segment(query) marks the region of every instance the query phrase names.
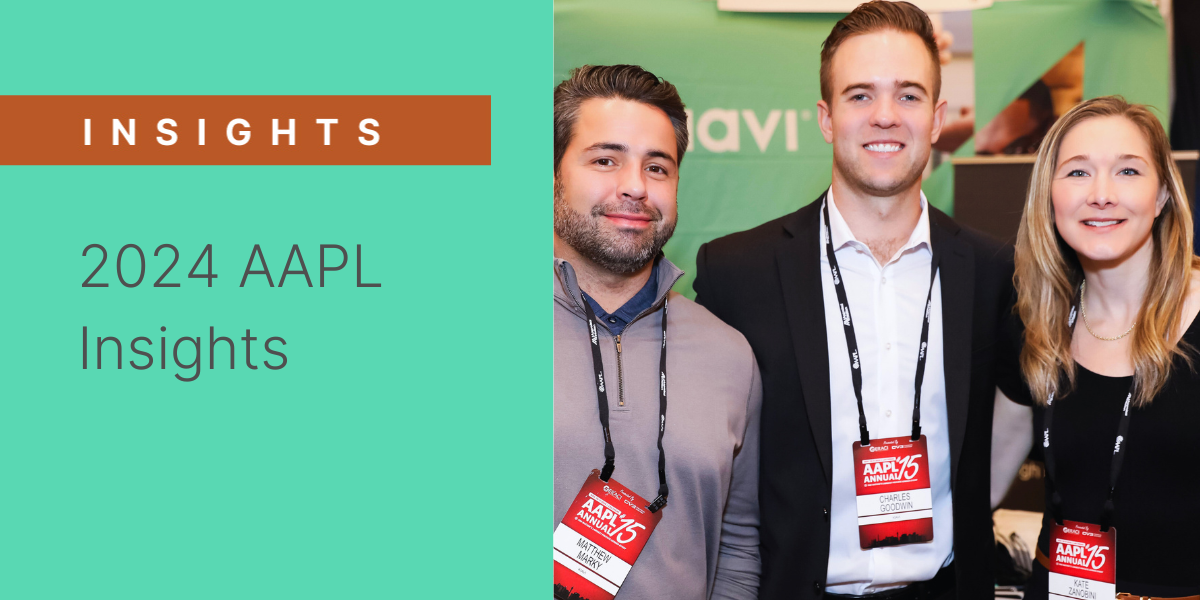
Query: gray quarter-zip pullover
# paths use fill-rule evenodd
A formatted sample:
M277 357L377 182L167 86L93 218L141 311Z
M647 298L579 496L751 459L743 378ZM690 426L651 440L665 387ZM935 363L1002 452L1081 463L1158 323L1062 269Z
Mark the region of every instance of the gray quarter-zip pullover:
M759 579L758 444L761 385L755 357L743 336L698 305L670 289L683 272L663 257L658 268L657 296L652 306L630 322L618 339L603 328L600 344L608 392L611 431L616 454L614 479L647 499L655 498L658 488L659 353L663 302L669 300L667 370L668 403L664 442L670 496L662 518L617 595L620 600L646 600L726 598L756 599ZM563 260L554 259L554 527L559 524L590 472L604 465L604 450L584 302L572 267Z

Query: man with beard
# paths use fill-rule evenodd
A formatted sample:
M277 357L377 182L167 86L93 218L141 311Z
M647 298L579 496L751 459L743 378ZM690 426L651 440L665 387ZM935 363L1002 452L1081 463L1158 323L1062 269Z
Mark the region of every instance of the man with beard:
M836 24L822 47L819 127L833 150L832 185L816 201L787 216L701 246L697 259L696 300L747 336L763 372L760 493L763 574L760 598L853 598L899 600L923 598L992 598L991 563L994 551L989 502L989 452L995 388L994 368L1003 318L1011 309L1012 250L958 224L925 201L920 177L945 121L946 101L941 99L938 52L929 18L910 3L879 1L861 5Z
M660 253L675 228L679 169L687 144L686 112L674 86L637 66L581 66L554 90L554 507L555 597L610 598L619 590L622 600L676 598L755 598L758 585L758 417L761 395L757 365L745 338L704 309L670 289L683 273Z

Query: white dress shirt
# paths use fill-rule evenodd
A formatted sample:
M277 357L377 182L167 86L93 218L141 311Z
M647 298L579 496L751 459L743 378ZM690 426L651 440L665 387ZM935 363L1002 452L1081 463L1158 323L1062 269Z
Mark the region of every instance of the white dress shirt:
M950 458L945 388L940 273L933 285L928 352L921 399L921 429L928 443L934 535L933 542L864 550L859 546L852 444L860 439L857 409L845 336L825 248L825 230L822 216L820 258L830 373L832 437L832 495L830 507L830 547L826 590L831 593L863 595L930 579L953 559L952 500L950 490ZM852 314L857 344L861 355L863 405L871 439L911 435L915 372L926 298L929 291L932 254L927 199L921 193L921 215L907 242L887 264L881 265L865 243L857 240L838 210L831 189L826 194L834 249Z

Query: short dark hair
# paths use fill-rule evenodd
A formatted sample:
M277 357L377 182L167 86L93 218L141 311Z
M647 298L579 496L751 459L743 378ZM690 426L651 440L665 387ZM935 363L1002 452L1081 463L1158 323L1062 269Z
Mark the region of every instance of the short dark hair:
M676 161L681 164L688 145L687 117L684 104L675 86L636 65L620 65L602 66L584 65L572 71L569 77L556 86L554 93L554 174L558 174L562 158L573 136L573 130L582 102L594 98L619 98L646 104L662 110L669 117L675 132L677 151Z
M861 4L835 24L822 46L820 66L820 83L822 99L829 103L833 98L831 65L834 54L843 42L851 37L888 29L914 34L920 37L929 52L933 66L934 77L932 94L935 101L940 96L941 74L939 54L932 24L927 14L914 5L905 1L873 0Z

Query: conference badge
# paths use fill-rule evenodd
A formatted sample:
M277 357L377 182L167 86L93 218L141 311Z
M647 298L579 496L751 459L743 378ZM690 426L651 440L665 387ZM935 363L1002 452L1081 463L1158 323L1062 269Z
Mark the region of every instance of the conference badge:
M1115 575L1116 529L1111 527L1106 531L1102 531L1099 525L1064 520L1062 525L1055 524L1052 528L1049 543L1050 572L1048 582L1049 595L1052 599L1107 600L1116 597Z
M862 446L860 442L854 442L853 449L860 544L862 549L878 548L929 542L933 540L932 500L926 436L922 435L914 442L908 436L871 440L869 446Z
M649 502L611 478L606 483L599 478L600 470L593 470L561 522L555 529L553 539L554 567L554 598L564 600L573 596L589 600L610 600L616 595L662 516L662 511L652 513L647 508Z

